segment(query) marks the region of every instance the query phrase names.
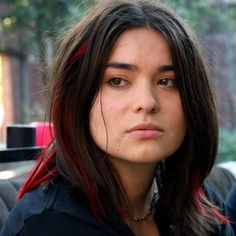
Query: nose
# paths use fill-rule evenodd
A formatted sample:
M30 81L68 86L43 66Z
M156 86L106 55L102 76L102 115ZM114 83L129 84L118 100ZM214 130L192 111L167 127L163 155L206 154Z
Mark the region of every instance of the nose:
M136 113L140 112L149 113L154 113L158 112L160 108L159 106L158 97L156 92L151 85L146 85L144 86L140 86L140 88L136 90L136 99L134 99L133 110Z

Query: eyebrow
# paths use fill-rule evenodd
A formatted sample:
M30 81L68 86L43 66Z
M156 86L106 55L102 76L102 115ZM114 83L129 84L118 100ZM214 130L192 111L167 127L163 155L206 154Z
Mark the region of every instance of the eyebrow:
M109 68L120 69L130 70L134 71L139 69L138 68L136 65L132 64L124 63L117 62L113 62L108 64L107 64L105 68Z
M175 71L175 69L173 65L164 65L162 66L158 69L159 74L160 73L162 72Z
M137 66L133 64L117 62L112 62L108 64L104 67L107 68L122 69L127 70L136 71L138 70L138 66ZM158 73L168 72L169 71L173 71L175 70L173 65L169 64L165 65L163 65L157 69Z

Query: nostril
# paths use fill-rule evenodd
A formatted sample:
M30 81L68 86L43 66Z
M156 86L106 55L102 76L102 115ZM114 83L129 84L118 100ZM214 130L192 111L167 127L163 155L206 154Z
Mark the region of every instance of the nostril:
M157 109L156 108L152 108L151 113L156 113L157 111Z

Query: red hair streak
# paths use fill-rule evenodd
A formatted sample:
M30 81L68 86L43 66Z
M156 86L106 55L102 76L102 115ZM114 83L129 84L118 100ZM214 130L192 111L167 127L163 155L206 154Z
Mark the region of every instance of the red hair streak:
M17 200L18 199L22 198L25 193L31 190L39 185L44 182L48 180L54 176L57 172L58 171L56 167L55 167L50 170L51 163L52 163L56 155L55 152L51 153L44 162L43 160L45 155L46 150L45 149L38 159L35 166L29 175L28 178L21 188L17 196Z
M87 49L88 43L86 40L78 49L71 58L71 63L73 64L80 58L83 53L84 55L85 50Z
M48 154L47 148L40 156L35 166L29 176L27 180L21 188L17 197L18 199L22 198L25 193L38 186L42 183L51 179L58 171L57 167L55 167L54 162L57 154L54 149ZM58 142L63 144L64 150L67 154L67 158L70 158L78 169L79 172L83 180L86 189L91 210L95 218L99 219L106 218L106 214L103 205L99 199L99 196L96 185L95 185L86 171L83 166L77 155L73 151L69 142L69 139L57 140ZM52 116L54 120L55 136L57 136L57 128L66 130L67 134L71 134L73 129L73 125L71 123L70 115L72 109L70 105L72 98L69 92L64 98L65 103L67 104L66 109L65 115L62 117L64 126L62 127L57 123L57 118L61 112L58 112L62 109L61 104L61 100L59 99L54 100L53 108L52 112ZM81 56L85 51L88 44L86 40L76 51L69 60L73 65ZM58 81L60 82L55 84L55 91L60 91L63 81Z
M199 200L199 197L207 198L205 193L202 187L201 187L198 175L197 176L196 178L195 178L193 192L194 196L196 200L197 207L202 215L206 216L206 217L208 216L207 213L203 207ZM216 209L212 208L212 212L215 217L221 222L224 224L228 224L229 222L228 218L222 214Z
M17 198L18 199L22 198L25 193L29 191L38 186L44 182L50 180L58 171L57 167L53 167L51 170L49 169L56 156L56 155L55 151L53 153L49 155L45 161L42 161L45 154L46 153L42 153L37 162L35 166L29 176L27 180L22 187L19 192ZM74 158L74 155L70 155L70 159L71 158L78 168L80 172L87 190L88 198L90 203L90 207L93 214L95 218L100 219L102 218L106 218L106 214L102 205L99 200L98 194L97 192L94 184L82 166L82 165L78 159Z

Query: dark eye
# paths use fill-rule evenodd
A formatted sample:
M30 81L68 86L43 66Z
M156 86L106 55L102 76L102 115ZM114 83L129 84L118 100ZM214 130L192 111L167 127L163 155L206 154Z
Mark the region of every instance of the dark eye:
M169 87L175 87L177 84L177 82L175 78L164 78L159 81L159 85Z
M127 85L128 83L125 79L118 77L114 77L107 81L108 84L115 87L123 87Z

